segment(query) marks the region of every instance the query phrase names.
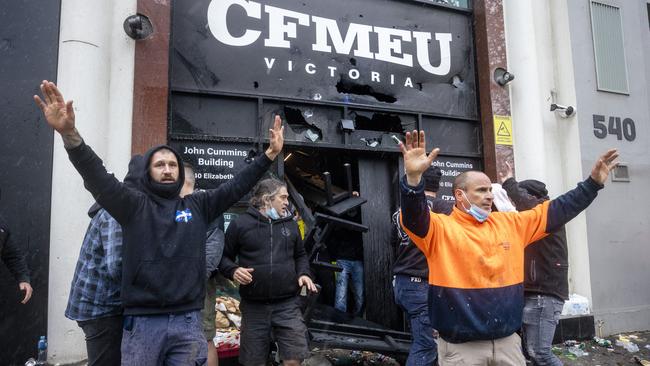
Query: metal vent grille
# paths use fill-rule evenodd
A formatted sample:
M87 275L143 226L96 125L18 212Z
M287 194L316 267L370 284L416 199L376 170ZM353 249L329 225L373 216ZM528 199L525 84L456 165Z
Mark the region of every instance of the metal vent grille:
M625 57L621 15L619 8L614 6L595 1L591 1L591 18L595 57L598 90L606 91L625 94L629 93L626 61Z
M612 170L612 181L629 182L630 180L628 165L624 163L619 163L619 164L616 168Z

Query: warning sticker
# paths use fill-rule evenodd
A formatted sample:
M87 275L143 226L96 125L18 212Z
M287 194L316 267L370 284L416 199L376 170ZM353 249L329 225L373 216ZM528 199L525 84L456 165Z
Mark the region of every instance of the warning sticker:
M512 122L511 116L502 116L494 115L493 117L495 136L495 144L500 145L513 145L513 141Z

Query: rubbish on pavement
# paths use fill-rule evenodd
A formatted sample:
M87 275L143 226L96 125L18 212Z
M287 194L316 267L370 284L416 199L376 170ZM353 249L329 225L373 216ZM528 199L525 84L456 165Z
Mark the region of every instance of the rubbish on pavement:
M633 358L635 362L639 364L639 365L646 366L650 366L650 361L644 360L645 359L641 359L637 356L634 356Z
M619 335L618 338L615 343L616 345L625 348L628 352L632 353L640 351L639 350L638 346L628 339L631 337L627 336Z
M613 347L611 341L608 340L603 338L598 337L594 337L594 342L596 342L599 346L609 348Z
M562 315L585 315L590 313L589 301L586 297L576 294L571 294L568 301L565 302L562 311Z

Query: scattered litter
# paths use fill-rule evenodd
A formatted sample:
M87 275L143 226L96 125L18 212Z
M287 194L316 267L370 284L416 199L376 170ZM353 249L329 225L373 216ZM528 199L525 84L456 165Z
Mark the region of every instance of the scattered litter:
M569 300L565 302L562 311L562 315L585 315L590 313L589 301L586 297L579 295L575 294L571 294Z
M650 361L644 360L639 358L638 356L634 356L633 358L635 362L639 364L639 365L646 366L650 366Z
M646 349L650 349L650 344L646 345L645 346Z
M578 346L573 346L568 348L568 352L576 356L577 357L581 357L586 356L589 354L586 352Z
M628 352L635 353L633 352L638 352L639 350L638 346L628 339L631 337L627 336L619 335L618 338L615 343L616 345L625 348Z
M612 345L611 341L603 338L598 337L594 337L593 339L598 345L602 347L611 348L612 346Z

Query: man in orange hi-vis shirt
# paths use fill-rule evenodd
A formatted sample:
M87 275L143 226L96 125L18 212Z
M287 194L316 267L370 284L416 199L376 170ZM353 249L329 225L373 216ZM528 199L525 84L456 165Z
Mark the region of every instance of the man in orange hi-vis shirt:
M440 334L438 349L440 365L525 365L520 338L515 332L521 327L523 304L523 263L525 246L544 237L572 219L591 203L616 165L617 151L613 149L606 152L595 164L589 177L574 189L552 200L543 203L530 210L521 212L490 212L493 199L490 180L484 173L476 171L466 172L455 178L453 189L456 204L450 216L430 212L426 202L421 176L437 156L439 148L426 155L425 132L414 131L406 134L406 142L400 145L404 160L405 174L400 183L401 207L401 223L406 232L427 258L429 269L429 311L432 325Z

